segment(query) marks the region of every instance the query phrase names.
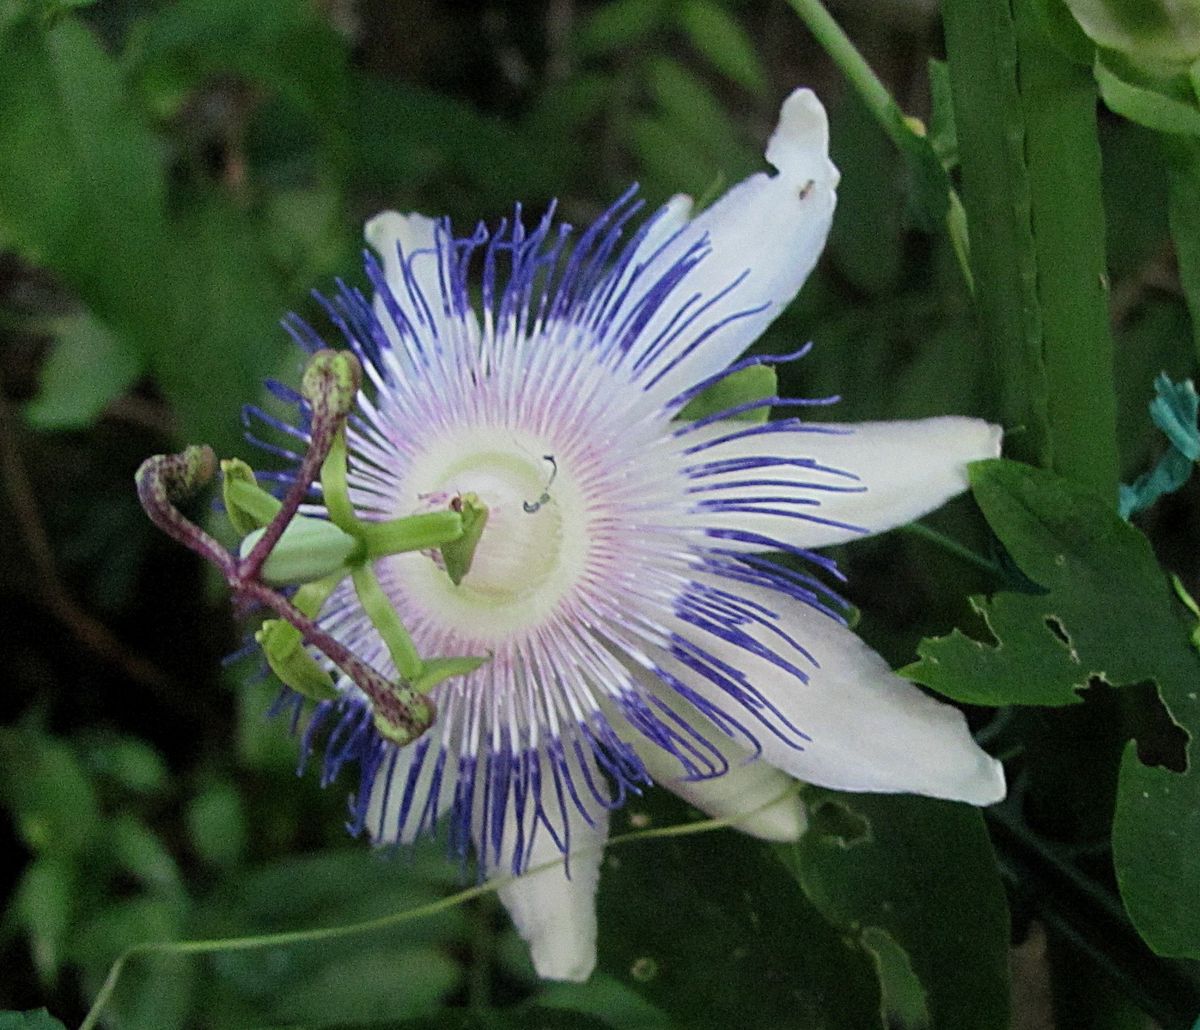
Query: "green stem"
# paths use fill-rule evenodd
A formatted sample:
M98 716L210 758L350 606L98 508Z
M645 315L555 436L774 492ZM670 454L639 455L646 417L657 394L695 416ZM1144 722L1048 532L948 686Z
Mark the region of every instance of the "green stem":
M1036 295L1041 314L1041 348L1045 372L1051 469L1094 490L1112 506L1117 505L1118 467L1113 343L1110 328L1105 249L1105 217L1101 188L1101 158L1097 126L1097 89L1092 70L1072 62L1047 37L1032 0L1012 0L1018 48L1018 76L1025 131L1025 158L1029 173L1034 254L1037 268Z
M349 496L347 469L347 449L344 426L336 433L320 474L323 500L330 519L343 532L356 536L359 523Z
M866 107L906 160L915 181L934 181L939 192L944 191L946 202L943 225L949 236L968 289L973 291L973 279L968 255L969 249L962 203L918 123L911 122L857 48L820 0L787 0L817 41L843 73Z
M359 935L385 929L450 909L476 898L493 893L519 877L508 876L492 879L433 902L398 912L346 925L224 939L142 943L126 949L114 962L79 1030L93 1030L110 999L128 960L138 955L157 954L193 955L272 948L297 944L319 942ZM739 812L726 817L630 832L610 838L605 842L571 852L571 857L587 855L632 842L692 835L710 832L735 825L799 792L801 784L793 783L781 794L749 812ZM522 875L530 876L564 864L568 856L562 855L529 869Z
M993 359L1009 454L1053 470L1091 488L1115 506L1117 495L1117 460L1112 352L1105 285L1104 218L1100 189L1100 158L1096 125L1096 89L1089 70L1074 64L1051 44L1029 0L946 0L943 13L962 174L963 200L970 228L977 315Z
M820 0L787 0L818 42L850 82L864 103L895 145L903 150L913 134L905 119L901 109L873 70Z
M366 544L368 558L373 559L410 551L439 548L460 538L463 532L462 517L458 512L447 510L409 516L383 522L359 522L355 532Z
M410 683L419 676L422 668L422 661L411 638L394 607L382 589L369 563L355 567L350 574L359 600L373 625L379 632L391 656L397 672L404 683Z
M1046 386L1041 353L1040 313L1036 295L1037 270L1032 237L1030 187L1024 156L1024 126L1017 80L1016 35L1008 0L944 0L943 18L961 170L962 197L971 235L970 255L975 285L975 307L984 341L993 358L1001 415L1009 434L1006 443L1010 455L1040 465L1048 464L1048 428Z

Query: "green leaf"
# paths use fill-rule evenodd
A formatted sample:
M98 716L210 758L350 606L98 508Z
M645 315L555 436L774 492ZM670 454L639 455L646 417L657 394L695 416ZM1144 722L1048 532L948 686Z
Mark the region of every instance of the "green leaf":
M182 434L186 439L208 441L220 455L233 454L245 448L240 426L231 413L261 395L263 379L278 372L290 343L277 322L288 306L268 256L267 243L255 218L215 195L190 207L178 225L170 265L166 271L167 287L175 307L169 320L156 333L152 358L155 375L180 419Z
M55 854L36 857L24 870L5 916L15 921L28 937L31 956L43 985L53 985L61 966L63 949L77 905L76 898L80 884L81 870L73 858Z
M1200 672L1200 659L1189 648L1186 629L1175 613L1171 590L1145 538L1098 497L1060 476L1014 462L998 460L972 464L970 472L973 494L996 534L1027 577L1044 589L1045 593L999 593L989 599L971 598L972 607L982 616L996 643L985 643L956 630L947 637L924 640L918 648L920 660L903 671L905 675L958 700L983 705L1063 705L1075 703L1093 676L1115 685L1156 680L1161 686L1190 684Z
M1046 35L1062 53L1076 63L1087 67L1091 66L1097 47L1085 34L1064 0L1034 0L1033 7Z
M70 745L32 731L0 730L0 796L13 814L22 837L35 852L76 855L89 842L100 821L100 812L93 787Z
M879 990L871 959L858 945L830 926L799 890L791 874L766 845L730 830L696 837L672 837L614 851L604 860L599 891L599 968L658 1007L676 1025L688 1027L788 1027L792 1030L867 1030L881 1025ZM629 805L621 819L635 818L639 825L669 825L679 822L680 803L660 792Z
M65 1025L49 1014L48 1010L44 1008L22 1012L12 1011L6 1011L0 1012L0 1030L66 1030Z
M1108 497L1115 505L1118 489L1115 388L1108 294L1096 87L1087 70L1066 58L1047 39L1030 0L1017 0L1013 8L1018 36L1019 78L1024 130L1024 151L1030 191L1030 216L1037 273L1036 296L1040 311L1041 350L1048 397L1049 467Z
M664 1014L631 989L612 977L602 973L595 973L583 984L560 982L545 984L536 1000L539 1006L568 1010L592 1017L608 1026L615 1026L627 1030L650 1030L654 1028L665 1028L671 1025ZM524 963L529 966L527 946L519 942L524 954Z
M691 421L709 417L745 404L776 396L778 387L776 372L772 365L755 365L730 374L707 388L687 403L678 414L677 419ZM770 415L770 407L766 405L735 414L734 419L764 424Z
M241 796L231 783L220 782L209 786L192 800L187 809L187 820L192 846L204 860L215 865L228 866L235 864L242 857L247 845L248 830Z
M83 314L70 319L64 324L42 369L40 391L26 409L26 416L36 428L49 430L82 429L94 423L109 404L124 394L143 372L143 361L126 343L93 317Z
M165 185L159 146L127 101L119 67L82 23L66 17L49 24L31 10L0 27L0 111L0 233L30 260L54 269L75 291L94 317L116 335L145 343L160 326L169 308L160 285L165 236Z
M434 1013L459 986L462 978L461 966L442 950L427 945L399 949L371 947L361 942L354 952L322 966L315 974L280 994L273 1008L276 1019L287 1024L299 1021L309 1024L343 1025L351 1021L394 1020Z
M1200 136L1200 109L1195 102L1185 102L1152 87L1133 83L1123 77L1102 52L1097 54L1093 70L1102 98L1112 111L1144 126L1166 133L1190 136Z
M663 23L667 5L663 0L617 0L601 4L582 18L576 31L574 41L579 52L586 56L599 56L616 52L646 41Z
M520 1006L506 1009L482 1009L462 1010L446 1009L436 1014L387 1024L388 1030L613 1030L613 1024L592 1016L586 1016L574 1011L538 1006ZM361 1030L378 1030L378 1024L361 1024ZM341 1030L356 1030L340 1024Z
M1200 360L1200 205L1196 202L1200 194L1200 141L1192 138L1166 137L1162 141L1168 160L1169 188L1169 223L1179 267L1179 277L1191 318L1194 352Z
M766 92L766 77L753 42L738 22L714 0L688 0L676 11L679 22L695 48L719 72L751 92L760 95Z
M804 794L811 815L810 829L797 844L780 848L809 899L827 918L874 956L880 970L885 1007L900 1025L949 1030L1005 1030L1009 1024L1008 946L1009 936L1007 906L981 812L965 805L909 796L852 795L811 788Z
M170 892L182 891L179 871L174 859L162 842L142 821L131 815L122 815L113 820L106 828L106 841L121 868L142 882L147 888L163 890Z
M151 745L135 737L113 737L103 736L90 743L86 750L87 765L93 774L108 778L125 789L137 793L151 795L162 791L167 784L168 774L166 766L161 756Z
M704 172L714 170L724 174L727 181L737 181L757 170L761 162L760 156L744 143L733 120L722 104L702 78L671 58L655 57L648 62L647 72L649 87L660 112L661 121L687 141L689 147L705 157ZM677 187L691 188L697 177L694 171L689 177L676 183Z

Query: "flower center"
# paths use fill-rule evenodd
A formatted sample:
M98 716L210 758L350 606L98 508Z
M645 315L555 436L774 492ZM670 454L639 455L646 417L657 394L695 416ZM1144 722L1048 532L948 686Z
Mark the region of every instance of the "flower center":
M480 601L511 602L529 598L542 588L558 564L562 538L562 515L553 498L553 481L557 463L546 458L540 467L524 456L497 451L471 455L450 470L438 490L460 494L474 492L488 509L488 517L470 568L458 589Z
M437 647L490 648L543 624L554 613L561 599L587 575L595 534L595 516L570 455L556 452L548 440L523 430L479 426L461 429L436 441L413 462L406 480L413 503L432 495L440 497L439 506L455 496L474 492L489 514L469 570L457 587L437 563L403 556L391 560L395 579L405 596L402 602L420 611L429 632L450 634L456 644L438 642Z

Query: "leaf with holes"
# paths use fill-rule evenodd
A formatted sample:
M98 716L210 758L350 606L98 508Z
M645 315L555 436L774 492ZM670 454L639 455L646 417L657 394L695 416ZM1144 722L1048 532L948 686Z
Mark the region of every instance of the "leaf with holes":
M1170 720L1189 738L1185 748L1167 747L1169 768L1144 766L1131 742L1122 759L1113 836L1114 859L1121 892L1135 925L1153 949L1163 955L1200 957L1200 911L1194 903L1200 892L1200 781L1193 758L1200 721L1200 657L1192 647L1169 584L1144 536L1117 516L1109 504L1066 479L1014 462L998 460L973 464L970 476L975 497L998 537L1027 576L1045 591L1041 593L1003 593L970 602L988 626L995 642L983 642L956 631L946 637L922 641L919 661L904 670L906 675L956 699L979 704L1063 705L1079 701L1078 693L1094 676L1117 686L1153 681Z
M927 639L917 648L921 659L904 670L905 675L961 702L995 706L1011 704L1056 706L1077 703L1092 677L1117 685L1154 680L1158 683L1195 681L1200 663L1188 645L1187 631L1177 615L1171 589L1144 535L1121 519L1102 499L1058 476L1015 462L999 460L973 464L970 476L974 495L994 531L1025 575L1045 592L1001 592L989 598L973 597L970 602L990 631L994 641L978 640L957 630L946 637Z
M920 1026L938 1030L1005 1030L1009 1025L1008 914L994 856L980 811L969 806L919 797L840 793L809 787L804 794L810 817L810 828L798 842L778 849L808 898L824 916L872 955L878 970L889 1025Z

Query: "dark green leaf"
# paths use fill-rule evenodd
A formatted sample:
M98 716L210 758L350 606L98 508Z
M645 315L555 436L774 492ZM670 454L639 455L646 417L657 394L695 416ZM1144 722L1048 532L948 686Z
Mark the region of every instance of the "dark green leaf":
M605 55L644 42L662 24L666 8L665 0L615 0L598 6L581 20L575 36L575 44L583 55Z
M261 228L252 217L215 197L209 203L194 206L181 226L169 282L176 308L167 332L160 332L153 357L155 374L180 418L183 435L188 440L209 442L222 457L242 448L241 429L236 416L242 405L259 398L263 378L279 372L291 344L277 323L288 307L270 262Z
M915 797L842 794L813 788L806 793L812 826L798 844L781 848L808 897L825 916L874 955L879 966L886 1008L905 1026L927 1026L935 1030L1004 1030L1009 1024L1008 913L988 835L980 811L964 805Z
M766 88L766 78L754 44L740 24L721 6L714 0L687 0L676 12L680 22L695 48L719 72L751 92L762 95Z
M73 857L49 854L34 859L23 872L6 915L15 921L27 937L34 964L43 983L52 984L57 976L62 960L63 945L69 931L72 917L77 907L76 897L80 883L81 871Z
M655 840L611 852L604 861L599 896L600 968L647 999L681 1027L777 1027L867 1030L880 1025L879 988L869 956L831 927L799 891L793 878L766 845L728 830L699 836ZM632 806L644 817L649 808L655 821L676 822L674 799L657 797Z
M1179 278L1191 318L1195 354L1200 357L1200 203L1196 202L1200 194L1200 141L1191 138L1169 137L1162 140L1168 159L1169 183L1169 223L1179 267Z
M116 334L144 344L161 322L166 308L161 288L162 250L165 233L165 186L158 146L127 100L117 65L79 21L64 17L50 27L39 17L27 13L2 28L0 78L0 232L31 261L48 266L72 286L94 316Z
M434 1015L388 1023L383 1028L377 1023L348 1024L341 1022L329 1025L341 1030L612 1030L612 1024L574 1011L538 1006L521 1006L516 1008L463 1010L446 1009Z
M322 1026L342 1023L346 1021L397 1020L434 1013L445 1000L461 983L462 967L443 951L429 946L396 948L393 944L381 949L360 941L350 953L336 961L326 963L312 975L281 992L272 1008L276 1019L285 1024L300 1022Z
M91 425L111 402L123 395L143 371L143 361L126 343L94 318L85 314L70 319L62 328L42 369L40 392L26 409L27 418L37 428L50 430L81 429Z
M307 4L275 1L249 5L236 0L182 0L159 8L139 21L129 44L129 63L132 73L145 84L175 80L198 87L215 76L237 75L265 89L302 116L294 123L313 131L312 142L329 165L340 170L349 154L349 92L345 41L316 9Z
M131 815L121 815L114 820L106 828L106 841L119 865L148 888L170 891L182 891L179 873L175 860L156 835L143 822Z
M1063 56L1047 39L1030 0L1018 0L1013 7L1018 37L1019 78L1034 257L1037 269L1036 298L1040 313L1041 359L1047 391L1048 466L1116 502L1118 481L1113 353L1108 302L1096 87L1088 71Z
M7 729L0 732L0 796L12 812L21 835L32 850L60 855L78 853L89 841L99 822L100 812L93 788L71 747L64 742L29 731Z
M625 1030L663 1030L671 1025L665 1015L630 988L612 977L602 973L594 973L585 984L562 982L544 985L536 1000L539 1005L555 1009L567 1009ZM527 947L520 941L525 965L529 964Z
M144 794L155 794L162 790L167 782L167 770L162 758L152 746L135 737L111 737L104 735L88 743L85 753L87 764L93 774L108 778L126 790Z
M65 1025L55 1018L44 1008L22 1012L10 1011L0 1012L0 1030L66 1030Z
M1045 593L1000 593L989 599L973 598L971 604L986 622L995 643L977 641L957 630L947 637L925 640L919 647L920 660L903 673L957 700L986 705L1061 705L1075 703L1091 678L1099 677L1115 685L1155 680L1162 686L1189 684L1200 674L1200 661L1188 646L1186 630L1174 611L1171 591L1144 536L1125 522L1101 499L1060 476L1014 462L998 460L973 464L970 476L975 497L996 534L1026 576L1044 589Z
M826 252L856 287L869 295L895 297L904 266L903 245L905 185L889 139L872 114L856 95L850 94L831 111L830 156L841 171L838 205Z
M1033 5L1046 35L1062 53L1078 64L1091 67L1096 50L1096 46L1087 36L1071 12L1064 0L1034 0Z

